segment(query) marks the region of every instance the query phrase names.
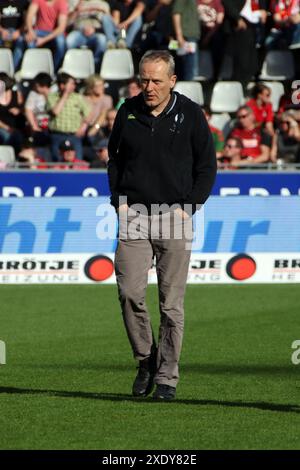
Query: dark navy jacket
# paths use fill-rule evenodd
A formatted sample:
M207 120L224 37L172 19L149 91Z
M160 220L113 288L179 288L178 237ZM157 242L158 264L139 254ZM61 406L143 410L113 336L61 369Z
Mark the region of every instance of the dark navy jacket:
M151 115L144 102L142 93L136 97L126 100L118 112L108 146L109 152L108 174L112 196L111 203L117 208L119 204L119 196L127 196L128 204L141 203L148 207L152 204L199 204L203 204L209 196L215 179L216 169L216 156L212 136L205 118L199 105L177 92L173 92L169 104L159 116L155 117Z

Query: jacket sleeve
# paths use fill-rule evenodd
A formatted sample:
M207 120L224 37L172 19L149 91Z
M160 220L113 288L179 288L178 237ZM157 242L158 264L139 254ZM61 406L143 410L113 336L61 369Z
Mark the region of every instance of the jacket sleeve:
M121 141L123 129L126 121L126 117L127 113L124 103L120 108L117 114L113 127L111 135L109 139L108 148L109 157L108 166L108 173L109 185L111 193L111 204L117 209L119 206L119 199L122 195L118 189L120 180L122 175L123 167L119 152L119 148Z
M196 111L195 122L192 134L193 166L193 187L191 192L184 204L204 204L208 197L212 189L215 180L217 167L216 156L212 135L205 117L201 109L197 107Z

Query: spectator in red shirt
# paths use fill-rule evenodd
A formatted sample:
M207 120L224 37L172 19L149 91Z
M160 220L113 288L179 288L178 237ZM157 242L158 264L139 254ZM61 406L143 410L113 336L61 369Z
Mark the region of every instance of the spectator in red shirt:
M67 0L32 0L27 12L26 21L26 26L27 32L25 36L26 41L29 48L42 47L54 49L54 65L55 71L57 71L62 62L66 50L65 37L64 35L67 24L68 6Z
M274 136L274 126L273 124L274 116L272 104L270 101L271 93L271 89L266 85L260 83L255 85L251 90L252 99L248 100L245 105L249 106L253 110L257 124L264 128L270 135Z
M255 163L263 163L268 162L271 158L272 137L259 127L257 125L255 121L255 116L253 110L248 106L244 105L237 110L237 118L238 122L236 127L230 132L230 137L237 137L242 141L243 147L243 156L247 165L252 161Z
M300 0L271 0L270 6L270 10L273 16L274 26L266 40L266 47L269 49L276 48L283 40L290 49L295 49L300 48Z

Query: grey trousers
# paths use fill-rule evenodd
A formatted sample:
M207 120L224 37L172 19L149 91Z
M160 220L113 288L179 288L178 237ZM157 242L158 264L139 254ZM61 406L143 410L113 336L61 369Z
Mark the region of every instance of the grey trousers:
M156 384L164 384L176 387L179 377L178 365L181 351L184 327L184 297L189 264L191 251L191 242L193 235L191 218L183 219L181 215L172 212L168 214L148 216L144 215L129 217L128 222L132 230L122 226L122 220L119 221L119 238L115 258L115 269L122 312L125 326L134 356L137 360L142 360L150 356L153 343L153 332L149 315L145 301L146 290L148 281L148 271L151 267L155 258L159 294L160 324L158 341L157 370L154 380ZM169 219L169 234L166 223Z

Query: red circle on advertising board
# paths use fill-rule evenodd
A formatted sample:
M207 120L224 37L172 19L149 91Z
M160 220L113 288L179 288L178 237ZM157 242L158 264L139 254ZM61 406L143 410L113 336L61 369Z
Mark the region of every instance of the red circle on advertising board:
M233 279L241 281L248 279L254 275L256 271L256 263L254 259L248 255L244 254L240 254L232 258L231 258L227 264L226 270L228 275Z
M231 269L232 274L236 280L244 280L249 278L254 274L256 270L256 266L254 261L250 259L245 259L245 258L239 260L235 262Z
M103 255L99 255L92 258L86 263L85 268L85 273L89 279L94 281L99 282L103 281L107 279L113 274L114 270L114 266L113 261L109 258Z

